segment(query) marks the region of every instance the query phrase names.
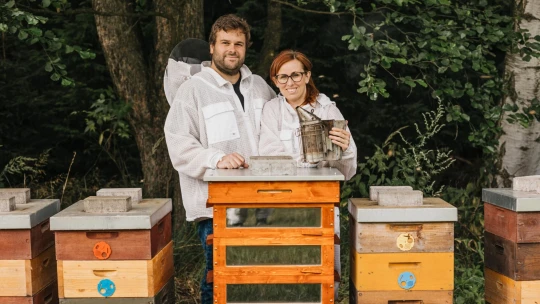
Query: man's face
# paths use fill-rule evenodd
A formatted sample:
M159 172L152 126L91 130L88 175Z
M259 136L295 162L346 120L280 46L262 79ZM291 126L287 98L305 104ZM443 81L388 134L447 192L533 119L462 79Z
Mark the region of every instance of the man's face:
M246 47L245 34L239 30L231 30L227 32L223 31L217 32L215 44L210 46L210 52L212 55L212 67L225 74L232 76L237 75L245 60Z

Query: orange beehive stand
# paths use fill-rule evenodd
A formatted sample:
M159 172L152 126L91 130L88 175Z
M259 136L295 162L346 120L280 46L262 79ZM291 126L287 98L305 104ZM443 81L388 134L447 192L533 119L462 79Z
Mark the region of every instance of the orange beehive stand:
M213 222L214 234L207 240L213 244L214 269L212 273L214 286L214 302L220 304L249 301L253 297L258 297L257 302L299 302L334 303L334 282L336 278L334 270L334 245L336 241L334 224L335 206L340 200L340 182L344 177L338 170L331 168L304 168L297 170L296 174L285 176L256 176L249 170L207 170L204 180L209 182L209 191L208 206L213 207L214 217ZM236 209L271 210L267 222L262 226L257 226L253 223L232 226L230 215ZM300 215L315 222L308 224L303 224L292 221L287 224L279 224L279 216L287 213ZM294 290L312 290L310 294L303 295L300 291L297 299L280 298L287 292L270 296L272 287L289 291ZM243 251L251 253L247 262L229 257ZM271 258L281 252L294 252L298 254L285 254L278 260ZM305 258L308 250L314 250L309 258ZM241 293L241 299L233 297ZM316 300L309 298L315 293ZM266 301L267 294L270 299Z
M0 303L8 303L12 304L25 303L35 304L46 303L58 303L56 277L56 266L54 240L54 236L50 229L49 218L60 210L60 201L53 199L30 199L30 189L26 188L18 189L7 189L0 189L0 198L3 204L0 214Z

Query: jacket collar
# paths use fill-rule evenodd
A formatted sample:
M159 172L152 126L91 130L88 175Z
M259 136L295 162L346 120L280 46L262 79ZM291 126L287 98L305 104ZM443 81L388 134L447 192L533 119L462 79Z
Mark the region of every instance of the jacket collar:
M202 63L202 71L206 71L207 72L214 78L216 82L219 87L223 86L230 82L226 80L216 71L212 68L211 67L211 63L210 61L206 61ZM249 78L252 74L252 73L248 67L244 64L240 69L241 77L241 81L243 81Z

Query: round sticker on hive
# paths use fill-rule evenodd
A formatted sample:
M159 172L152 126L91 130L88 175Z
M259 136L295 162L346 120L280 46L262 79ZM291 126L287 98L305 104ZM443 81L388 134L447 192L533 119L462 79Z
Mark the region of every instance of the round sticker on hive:
M100 294L105 297L109 297L113 295L116 289L115 285L111 280L107 279L104 279L100 281L97 286L97 289Z
M110 245L105 242L101 241L94 245L93 252L95 257L101 260L104 260L109 258L112 252Z
M407 290L413 288L416 282L416 279L413 273L409 272L404 272L400 274L398 278L398 283L400 287Z
M414 238L412 234L408 233L405 233L401 234L397 237L396 244L399 249L403 251L407 251L411 250L414 246Z

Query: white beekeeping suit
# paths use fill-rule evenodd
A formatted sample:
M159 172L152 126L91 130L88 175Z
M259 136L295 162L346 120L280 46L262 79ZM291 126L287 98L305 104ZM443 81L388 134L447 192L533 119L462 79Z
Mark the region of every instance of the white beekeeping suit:
M259 145L260 151L260 155L290 155L297 160L298 166L303 167L319 167L328 166L337 168L344 174L346 181L355 175L357 167L357 149L352 136L348 149L343 152L341 161L324 161L317 164L311 164L303 162L301 137L299 135L299 130L300 124L297 112L287 102L283 95L279 96L266 103L263 109L261 124L261 132ZM344 120L343 116L339 110L331 100L325 94L319 94L316 103L304 105L303 108L314 114L324 120ZM335 244L335 269L341 277L340 250L340 245ZM335 234L340 238L340 230L339 207L334 207L335 225ZM337 296L339 282L335 282L335 299ZM350 131L347 126L347 131Z
M178 43L172 51L169 57L167 66L164 75L164 91L169 105L172 105L173 100L179 87L192 76L201 71L203 61L207 61L211 60L211 56L209 52L209 43L203 40L193 38L189 38Z
M223 156L236 152L244 156L248 161L250 156L258 155L258 144L260 129L260 119L263 106L266 101L275 97L275 93L261 77L252 74L250 70L244 64L240 70L241 75L240 90L244 98L244 109L234 91L232 84L224 79L214 70L210 66L210 62L203 62L202 70L180 86L176 94L165 123L165 136L171 161L175 169L179 172L183 203L188 221L200 220L213 217L212 208L206 208L206 202L208 195L208 185L201 180L206 169L216 167L217 163Z

